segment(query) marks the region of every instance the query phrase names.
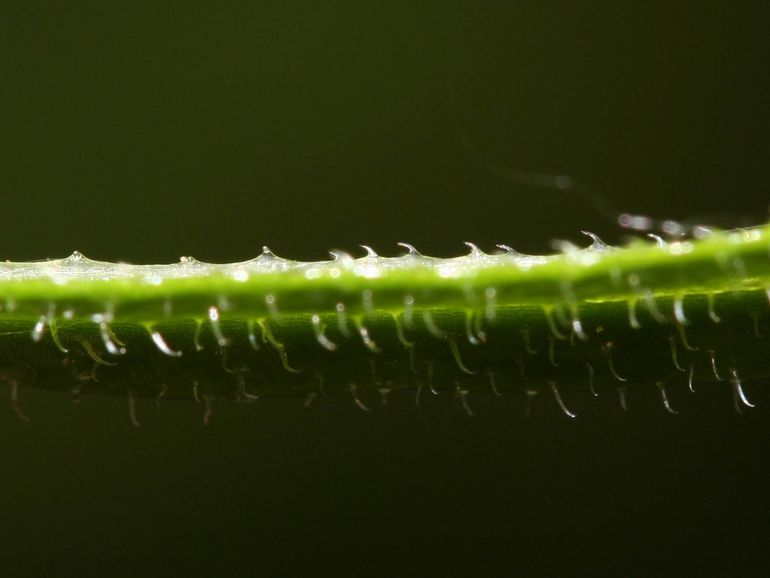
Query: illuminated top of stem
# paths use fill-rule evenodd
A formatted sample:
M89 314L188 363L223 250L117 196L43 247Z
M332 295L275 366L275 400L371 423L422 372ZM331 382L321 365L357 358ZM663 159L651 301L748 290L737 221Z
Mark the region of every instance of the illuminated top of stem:
M36 317L54 308L71 320L109 313L117 320L150 321L169 315L203 318L211 305L234 317L256 317L286 313L332 312L340 302L352 316L375 310L402 311L406 306L479 308L491 305L593 301L625 298L645 293L674 294L695 290L718 292L770 285L770 226L715 233L706 239L678 241L660 245L639 240L623 248L608 247L598 241L582 250L564 242L561 253L548 256L525 256L510 250L488 255L472 245L470 253L445 260L421 255L409 245L407 254L393 258L380 257L367 247L367 256L358 259L336 251L330 261L298 262L277 257L267 249L253 260L229 264L211 264L184 257L179 263L163 265L135 265L94 261L76 253L64 259L36 262L7 262L0 264L0 303L4 316Z

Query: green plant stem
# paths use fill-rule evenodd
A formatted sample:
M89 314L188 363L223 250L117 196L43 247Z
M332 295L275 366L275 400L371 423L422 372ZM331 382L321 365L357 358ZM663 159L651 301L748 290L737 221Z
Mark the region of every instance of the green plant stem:
M244 264L210 265L187 260L177 265L131 266L93 262L78 256L52 262L0 265L0 290L6 302L0 322L0 368L6 381L61 390L186 398L241 398L277 395L314 395L337 392L431 388L458 393L590 389L597 393L608 389L722 381L735 387L741 380L766 377L770 337L770 314L765 287L770 285L769 228L720 233L701 241L685 241L660 247L640 242L619 250L598 245L549 257L471 254L457 259L430 259L413 253L397 258L368 257L307 264L285 261L269 254Z

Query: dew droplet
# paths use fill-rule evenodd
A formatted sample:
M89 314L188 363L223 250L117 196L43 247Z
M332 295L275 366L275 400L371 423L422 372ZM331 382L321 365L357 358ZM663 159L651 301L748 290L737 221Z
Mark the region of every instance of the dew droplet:
M64 259L64 265L75 265L82 262L88 260L83 254L78 251L73 251L73 253Z

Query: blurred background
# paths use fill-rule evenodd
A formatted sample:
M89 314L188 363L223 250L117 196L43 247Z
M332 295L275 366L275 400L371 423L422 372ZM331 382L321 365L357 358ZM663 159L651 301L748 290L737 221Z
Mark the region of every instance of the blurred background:
M265 243L286 258L323 259L332 247L360 253L359 242L396 255L396 241L408 241L430 255L454 256L468 239L489 250L501 242L532 253L547 251L554 237L582 242L581 228L618 243L625 234L602 208L731 226L767 221L770 146L768 12L762 3L738 2L236 2L200 4L11 2L0 5L0 244L5 260L62 257L76 249L95 259L166 263L188 254L210 262L253 258ZM340 574L507 575L518 572L696 573L755 569L757 549L767 539L767 409L735 417L728 390L695 395L672 392L683 411L676 421L642 393L633 414L622 415L613 401L572 400L586 414L569 424L546 399L530 421L523 420L523 400L482 400L474 420L443 399L417 410L407 395L387 413L359 414L347 399L307 412L297 400L266 401L255 406L217 408L211 428L200 427L200 408L191 404L141 405L143 428L131 427L124 398L89 398L74 407L67 396L25 390L25 404L34 421L25 425L0 404L0 528L6 536L0 560L19 574L179 575L193 573ZM566 176L602 199L533 184L541 174ZM767 384L753 384L750 391L760 399Z

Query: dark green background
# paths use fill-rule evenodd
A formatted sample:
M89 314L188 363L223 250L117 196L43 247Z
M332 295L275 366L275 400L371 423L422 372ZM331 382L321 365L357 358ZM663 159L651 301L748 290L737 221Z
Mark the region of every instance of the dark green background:
M7 2L0 5L0 195L2 258L17 260L63 256L76 248L94 258L144 262L176 260L182 254L219 262L251 258L267 243L282 256L320 260L331 247L355 251L360 242L394 255L396 241L411 241L428 254L455 255L469 239L488 249L501 241L526 251L546 251L552 238L580 239L585 228L618 242L623 233L583 197L508 181L489 167L575 176L620 210L729 225L763 222L767 217L770 148L767 13L759 2L390 2L380 3L277 2L172 4ZM200 408L188 403L140 404L141 429L131 428L124 399L90 398L74 407L66 396L25 390L25 405L34 422L25 425L0 405L0 566L21 574L76 575L296 574L509 575L520 573L700 574L755 570L767 536L767 384L748 386L761 408L738 419L726 386L693 395L671 391L682 416L666 416L653 392L631 398L632 412L622 416L614 400L568 399L581 416L569 424L549 399L538 400L534 419L523 420L523 399L472 399L480 415L470 420L447 399L435 399L418 411L407 396L395 398L388 414L362 414L345 398L307 413L296 399L217 407L211 429L200 428Z

